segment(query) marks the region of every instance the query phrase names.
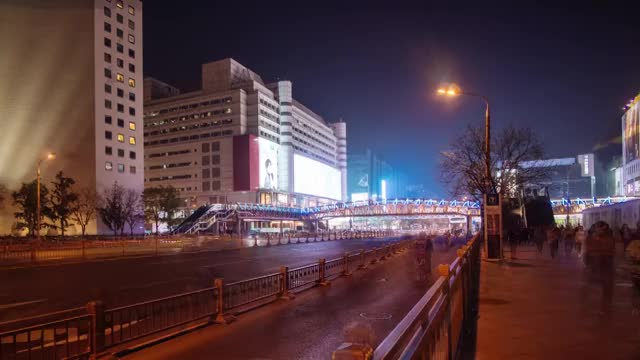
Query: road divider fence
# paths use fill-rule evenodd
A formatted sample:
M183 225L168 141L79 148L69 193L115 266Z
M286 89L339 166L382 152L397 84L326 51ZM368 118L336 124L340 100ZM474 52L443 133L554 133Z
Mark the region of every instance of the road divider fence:
M395 239L391 243L369 250L358 250L330 260L320 259L316 262L295 268L281 267L279 272L226 284L223 279L215 279L213 287L198 290L129 305L109 308L101 301L90 301L85 307L0 323L0 359L73 359L98 357L119 346L144 338L149 339L172 330L179 330L195 323L229 323L237 314L279 299L292 299L295 293L320 285L326 285L331 280L348 275L357 269L365 269L372 260L380 261L408 247L414 241L409 239Z

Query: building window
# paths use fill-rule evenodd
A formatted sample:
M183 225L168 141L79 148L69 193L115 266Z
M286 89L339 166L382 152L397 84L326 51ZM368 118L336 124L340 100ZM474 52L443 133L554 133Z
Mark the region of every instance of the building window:
M123 45L119 43L117 43L117 52L119 53L123 53L124 49Z
M118 38L122 39L124 34L122 29L117 29L116 34Z
M123 9L123 0L117 0L116 2L116 6L121 9Z
M123 149L118 149L117 154L118 152L118 157L124 157L125 152L124 151Z
M135 25L134 21L130 20L128 20L128 25L131 30L134 30L135 29Z
M212 155L211 158L211 163L212 165L216 165L220 164L220 155Z
M118 127L124 127L124 120L122 119L117 119L117 123Z
M207 168L203 169L202 170L202 177L203 179L207 179L210 178L210 170Z
M112 124L112 117L108 115L106 115L105 118L105 123L108 124Z
M124 64L124 61L122 59L118 58L117 61L117 66L121 68L123 68Z
M131 107L129 107L129 113L131 116L135 116L135 108Z
M106 68L104 70L104 76L107 78L111 79L112 77L112 73L110 69Z
M136 153L134 151L130 151L129 154L129 158L135 160L136 158Z
M104 61L108 63L111 63L111 55L108 53L104 53Z
M135 44L135 39L134 35L130 34L129 33L128 38L129 43L134 44Z
M203 153L207 153L211 150L210 149L209 143L202 143L202 151Z
M105 139L111 140L112 138L112 132L110 131L105 131Z
M211 150L212 152L216 152L220 151L220 142L214 142L212 143L211 144Z
M118 102L117 107L117 111L123 113L124 111L124 106L123 104L119 104Z
M122 98L124 94L124 91L122 89L118 88L117 91L117 96Z
M125 138L123 134L118 134L117 137L117 141L123 143Z
M110 155L112 155L112 147L108 146L106 146L105 149L105 154Z
M104 38L104 45L107 47L111 48L111 40L107 38Z
M202 156L202 165L205 166L209 165L210 163L210 157L208 156Z
M110 8L105 6L104 9L104 15L108 17L111 17L111 10Z
M212 181L211 184L211 189L212 191L219 190L221 189L221 185L220 181Z
M135 73L135 65L130 63L128 67L129 67L129 71L133 73Z
M129 143L130 145L134 145L136 144L136 140L135 137L131 136L129 138Z
M129 125L129 129L133 131L137 130L136 129L136 126L135 122L131 122L130 120Z
M105 100L105 108L110 109L112 108L112 102L109 100Z
M110 84L105 84L104 88L106 93L107 93L111 94L112 92L112 88Z
M124 164L118 164L118 171L119 173L123 173L125 172L125 168Z
M131 101L135 101L135 94L131 92L129 94L129 100Z
M211 171L211 177L214 178L219 178L220 176L220 168L212 168Z
M130 173L132 174L136 174L136 167L134 166L130 166Z
M210 182L206 181L207 182L202 182L202 191L209 191L210 189Z
M113 165L112 167L112 162L106 161L105 164L105 170L110 171L112 171Z
M128 55L132 58L135 58L135 51L133 49L129 49L128 51Z
M135 15L135 11L134 6L133 8L130 4L128 7L128 13L132 15Z
M124 78L123 74L117 73L116 78L118 82L124 82Z
M131 78L129 78L128 81L129 86L131 87L135 87L135 80Z
M106 22L104 22L104 31L111 33L111 24L110 24Z
M117 17L117 22L121 24L123 23L123 16L121 14L117 14L116 19Z

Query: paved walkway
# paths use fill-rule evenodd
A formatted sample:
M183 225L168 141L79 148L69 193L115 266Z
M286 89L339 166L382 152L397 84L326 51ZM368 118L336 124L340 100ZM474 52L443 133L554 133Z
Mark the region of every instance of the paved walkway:
M617 271L614 281L613 299L610 305L603 305L602 286L586 279L582 260L574 253L566 256L561 245L559 256L552 260L546 246L542 255L531 247L519 248L516 260L508 260L501 264L488 262L482 262L479 305L479 317L477 327L476 360L508 359L640 359L640 295L634 292L634 288L619 267L623 259L616 258Z

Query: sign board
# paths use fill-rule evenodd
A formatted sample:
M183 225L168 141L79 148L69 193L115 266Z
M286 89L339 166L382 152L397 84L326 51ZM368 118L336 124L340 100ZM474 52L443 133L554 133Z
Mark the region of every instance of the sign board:
M580 164L581 168L581 176L586 177L590 177L595 175L594 172L594 155L595 154L592 153L588 154L582 154L577 156L578 163Z
M484 199L484 247L485 259L498 260L502 258L502 221L501 196L497 194L485 194Z

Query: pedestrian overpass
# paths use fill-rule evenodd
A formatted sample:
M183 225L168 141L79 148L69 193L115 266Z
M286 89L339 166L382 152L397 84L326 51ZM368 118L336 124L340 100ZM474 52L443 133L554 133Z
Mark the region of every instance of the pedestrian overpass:
M384 216L405 217L460 216L465 217L469 223L472 216L480 216L480 203L472 201L421 199L395 199L391 200L373 200L346 202L340 202L312 207L300 208L255 204L240 203L232 204L215 204L203 206L196 211L174 230L174 233L181 233L192 234L210 231L217 226L224 224L224 228L237 227L236 231L244 231L241 227L243 222L278 221L295 221L317 223L326 221L330 219L344 217L379 217Z

